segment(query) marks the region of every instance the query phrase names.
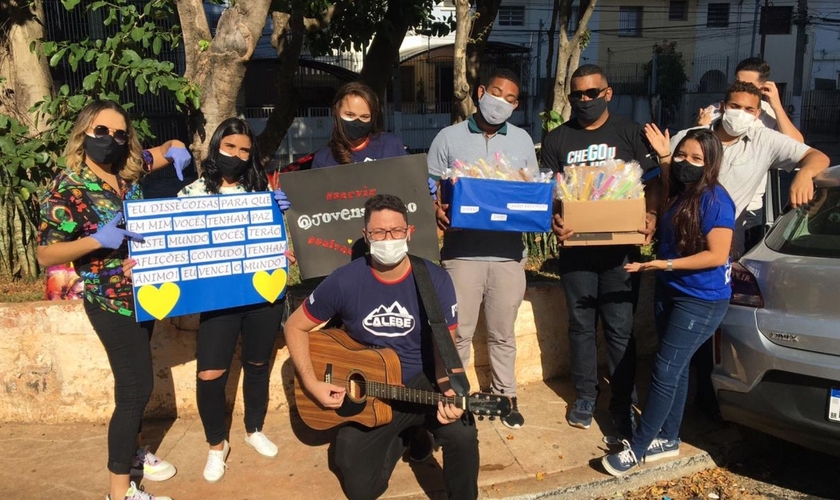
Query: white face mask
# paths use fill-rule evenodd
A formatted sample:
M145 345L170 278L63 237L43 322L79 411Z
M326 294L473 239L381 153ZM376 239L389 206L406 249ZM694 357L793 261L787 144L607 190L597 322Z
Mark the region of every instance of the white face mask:
M503 123L509 119L516 107L503 99L495 96L485 91L478 103L481 114L488 124L493 125L498 125Z
M740 136L746 133L753 125L756 119L754 115L750 114L743 110L730 109L726 109L721 119L721 122L727 134L734 137Z
M380 241L370 241L370 253L372 258L381 265L386 266L393 266L401 262L405 257L408 251L407 238L401 239L388 239Z

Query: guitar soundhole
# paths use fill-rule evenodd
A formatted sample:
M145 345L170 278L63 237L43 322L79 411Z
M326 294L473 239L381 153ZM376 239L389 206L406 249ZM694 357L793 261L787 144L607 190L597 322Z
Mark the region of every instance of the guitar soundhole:
M347 384L347 395L352 402L359 403L363 402L366 398L366 381L362 373L358 371L353 371L349 373Z

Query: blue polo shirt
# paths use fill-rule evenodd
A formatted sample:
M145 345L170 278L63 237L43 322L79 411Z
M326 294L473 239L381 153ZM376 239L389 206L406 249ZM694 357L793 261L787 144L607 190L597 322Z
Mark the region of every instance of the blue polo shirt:
M427 154L429 176L437 181L456 159L472 164L480 159L492 158L497 152L502 153L515 164L530 167L538 167L532 138L525 130L506 122L501 127L495 134L488 136L478 126L473 115L464 121L442 129L434 139ZM484 260L491 261L521 260L525 254L521 233L494 231L465 230L445 231L441 256L443 260L452 259Z

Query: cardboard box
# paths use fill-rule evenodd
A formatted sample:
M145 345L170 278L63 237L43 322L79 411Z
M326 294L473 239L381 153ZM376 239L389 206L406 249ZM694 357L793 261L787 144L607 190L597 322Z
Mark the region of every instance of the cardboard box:
M637 231L645 226L645 198L638 199L586 201L562 201L561 206L561 216L564 221L564 226L574 230L575 234L568 240L564 241L564 246L593 246L626 244L639 245L644 244L645 235Z
M441 182L442 200L450 205L448 215L452 228L522 232L550 232L554 189L554 181L547 183L512 181L459 177L454 182L445 179Z

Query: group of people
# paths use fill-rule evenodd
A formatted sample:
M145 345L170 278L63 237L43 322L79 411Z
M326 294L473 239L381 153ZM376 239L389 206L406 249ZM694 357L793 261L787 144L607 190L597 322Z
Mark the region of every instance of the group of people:
M747 61L719 106L720 117L692 128L670 137L651 124L644 126L608 113L613 94L603 70L594 65L581 66L573 73L568 97L574 117L545 136L540 166L559 173L572 164L598 165L609 159L638 161L644 170L646 210L644 233L648 241L657 236L656 260L643 263L637 246L562 247L559 258L568 314L569 345L576 398L566 415L569 426L590 429L600 389L597 375L596 328L600 318L608 349L609 410L615 427L606 442L619 448L601 461L608 473L619 476L641 463L677 455L691 358L716 330L729 304L729 264L740 252L752 200L769 168L800 169L791 186L790 202L795 208L813 197L813 177L829 165L827 157L796 138L762 66L750 82L756 61ZM150 341L153 323L135 321L126 241L143 237L121 228L122 202L143 197L138 182L145 173L172 165L179 173L192 161L189 153L179 140L143 151L126 112L114 102L96 101L82 111L64 153L68 166L51 183L43 199L38 258L42 266L72 262L85 283L85 310L107 353L114 377L116 405L108 431L110 485L108 499L167 500L139 489L132 480L132 472L153 481L174 476L175 467L139 445L142 416L153 387ZM512 411L500 421L513 430L526 424L517 399L515 319L525 292L525 252L521 233L451 229L446 204L436 193L443 173L456 158L467 163L502 153L525 166L538 166L530 134L508 121L519 103L520 85L515 73L496 69L477 90L477 111L466 120L441 130L428 150L429 186L443 238L440 264L424 261L462 368L468 367L480 311L485 311L492 392L511 397ZM285 340L302 387L327 410L340 408L348 388L319 379L312 366L308 334L327 321L341 324L351 337L364 344L392 348L399 357L404 386L455 395L433 335L408 256L411 234L406 205L397 197L381 193L366 201L363 234L369 253L334 271L285 322ZM201 313L198 333L196 398L209 449L203 477L211 483L223 478L230 446L225 421L225 388L236 344L242 338L245 443L265 457L277 456L278 448L263 432L269 392L269 367L285 304L281 301ZM477 498L479 454L475 419L461 408L440 402L435 410L396 402L391 423L370 429L351 424L341 427L333 444L336 470L347 498L375 498L384 493L396 463L407 450L413 460L427 460L435 444L443 447L444 479L450 498ZM377 160L407 154L399 138L381 130L379 98L368 86L354 81L340 88L332 104L334 126L329 144L314 155L313 168ZM179 197L270 190L252 129L243 119L225 120L211 136L199 179L179 191ZM657 270L654 311L660 343L647 399L639 418L635 411L636 350L632 322L639 291L639 272ZM371 327L368 316L397 303L412 322ZM761 125L763 96L768 96L781 133ZM552 229L562 243L575 234L558 213L552 217ZM291 205L279 187L273 193L282 212ZM591 151L610 151L609 158L586 156Z

